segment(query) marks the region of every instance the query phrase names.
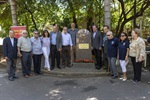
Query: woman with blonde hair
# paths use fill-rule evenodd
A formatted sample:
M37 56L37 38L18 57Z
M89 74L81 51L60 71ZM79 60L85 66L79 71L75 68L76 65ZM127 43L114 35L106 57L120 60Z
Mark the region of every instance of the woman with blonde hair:
M134 74L133 83L136 83L141 81L141 75L142 67L142 63L145 57L145 44L144 40L140 37L141 31L140 29L136 28L132 30L132 39L131 43L129 47L130 47L129 55L130 55L133 66Z

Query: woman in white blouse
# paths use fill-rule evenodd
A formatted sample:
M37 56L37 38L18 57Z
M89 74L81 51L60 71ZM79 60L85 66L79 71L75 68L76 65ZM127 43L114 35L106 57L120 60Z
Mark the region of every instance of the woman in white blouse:
M43 31L43 36L41 37L42 45L42 49L45 60L45 63L44 68L48 70L49 72L50 70L50 63L49 59L50 51L50 41L49 32L46 30Z
M132 40L130 44L130 48L129 55L130 55L133 66L134 74L133 83L136 83L141 81L141 75L142 67L142 63L145 57L145 44L144 40L140 37L141 31L140 29L134 28L136 29L132 30Z

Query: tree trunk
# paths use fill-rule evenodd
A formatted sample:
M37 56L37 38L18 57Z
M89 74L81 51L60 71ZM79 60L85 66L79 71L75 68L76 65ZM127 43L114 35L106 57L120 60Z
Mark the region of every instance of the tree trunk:
M91 3L87 11L88 15L87 16L87 29L90 30L90 28L93 22L93 5Z
M136 15L136 0L134 0L134 15ZM136 22L136 16L133 21L133 27L136 28L137 27Z
M73 21L76 25L77 29L78 28L76 16L75 12L73 12Z
M111 22L110 11L111 6L110 5L110 0L104 0L104 24L109 26L110 28L111 24L110 26Z
M75 10L73 6L72 1L68 0L66 1L68 2L72 15L73 21L76 25L77 29L78 28L76 16Z
M17 18L17 14L16 5L16 1L14 0L9 0L9 3L11 8L12 18L13 26L17 26L18 25Z

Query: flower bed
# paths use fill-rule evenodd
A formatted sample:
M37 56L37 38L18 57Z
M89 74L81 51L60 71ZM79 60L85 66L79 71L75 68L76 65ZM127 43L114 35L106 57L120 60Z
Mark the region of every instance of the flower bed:
M82 59L78 59L73 62L80 63L94 63L94 60Z

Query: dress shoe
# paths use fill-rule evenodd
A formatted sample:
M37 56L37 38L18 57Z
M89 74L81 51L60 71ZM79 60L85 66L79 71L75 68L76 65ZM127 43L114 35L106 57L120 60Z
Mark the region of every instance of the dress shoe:
M71 65L67 65L67 67L71 68L72 66Z
M30 77L34 75L30 74L27 76L31 76Z
M17 76L12 77L15 79L16 79L20 78Z
M14 78L13 77L9 77L10 82L11 81L14 81Z
M56 67L59 69L61 69L61 67Z
M36 76L38 76L38 73L33 74Z
M42 72L38 72L39 75L43 75L43 73Z
M106 69L105 68L106 72L110 72L108 71L110 70Z
M97 65L95 65L95 69L97 69Z
M71 63L71 66L73 66L73 63Z
M65 68L67 66L63 65L62 64L62 68Z
M136 84L140 82L139 80L132 80L132 83Z
M113 76L112 79L114 79L118 78L118 76Z
M97 70L100 70L102 68L99 66L97 66Z
M104 66L103 69L105 69L105 70L109 68Z
M51 66L50 70L54 70L54 68L55 67Z
M23 76L26 78L29 78L29 76L27 75Z

